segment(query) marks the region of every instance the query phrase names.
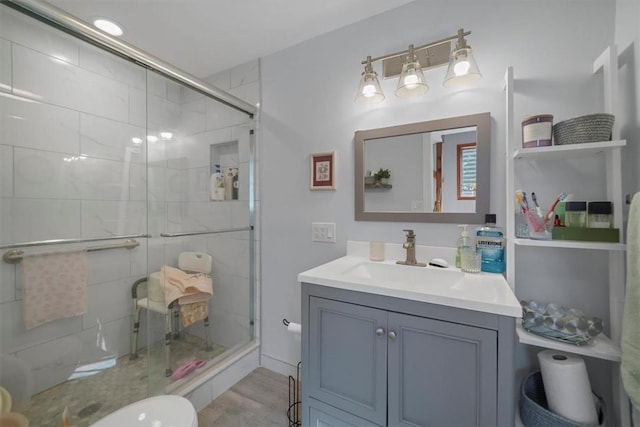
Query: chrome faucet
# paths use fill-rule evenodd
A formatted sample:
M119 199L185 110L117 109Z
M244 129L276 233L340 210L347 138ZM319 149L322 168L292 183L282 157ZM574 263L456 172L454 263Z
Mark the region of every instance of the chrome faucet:
M425 267L427 264L417 262L415 254L415 239L416 235L412 229L403 229L403 231L407 232L406 238L406 242L403 244L403 248L406 249L406 261L397 261L396 263L398 264L412 266L418 266Z

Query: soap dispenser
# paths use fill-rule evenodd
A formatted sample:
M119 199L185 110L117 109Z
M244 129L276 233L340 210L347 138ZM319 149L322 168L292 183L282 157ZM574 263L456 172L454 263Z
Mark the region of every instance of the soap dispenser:
M468 227L467 223L463 225L458 225L461 229L461 235L457 241L457 249L455 261L456 268L461 268L461 255L462 249L471 247L471 243L469 239Z

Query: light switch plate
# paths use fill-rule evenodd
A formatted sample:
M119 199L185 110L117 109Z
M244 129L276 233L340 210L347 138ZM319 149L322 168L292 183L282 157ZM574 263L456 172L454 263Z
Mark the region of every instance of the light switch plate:
M336 223L312 223L312 234L311 238L312 242L325 242L336 243Z

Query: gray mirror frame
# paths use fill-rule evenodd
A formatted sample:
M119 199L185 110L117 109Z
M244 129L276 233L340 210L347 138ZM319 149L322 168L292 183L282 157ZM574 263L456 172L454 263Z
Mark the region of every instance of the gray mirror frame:
M427 121L403 125L359 131L355 132L354 140L355 148L355 221L362 221L424 222L470 224L483 224L485 213L489 213L490 203L490 168L491 146L491 117L489 112L463 116ZM420 212L368 212L364 210L364 144L366 140L459 128L477 126L477 182L476 213Z

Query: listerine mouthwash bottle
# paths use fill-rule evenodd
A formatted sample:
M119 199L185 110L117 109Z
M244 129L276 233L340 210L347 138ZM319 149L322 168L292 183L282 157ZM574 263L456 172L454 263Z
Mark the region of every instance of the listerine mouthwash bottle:
M504 255L505 249L505 243L502 230L496 226L496 214L485 214L485 225L477 229L476 236L476 249L482 251L481 260L482 258L481 270L485 272L502 273L505 271L505 259Z

